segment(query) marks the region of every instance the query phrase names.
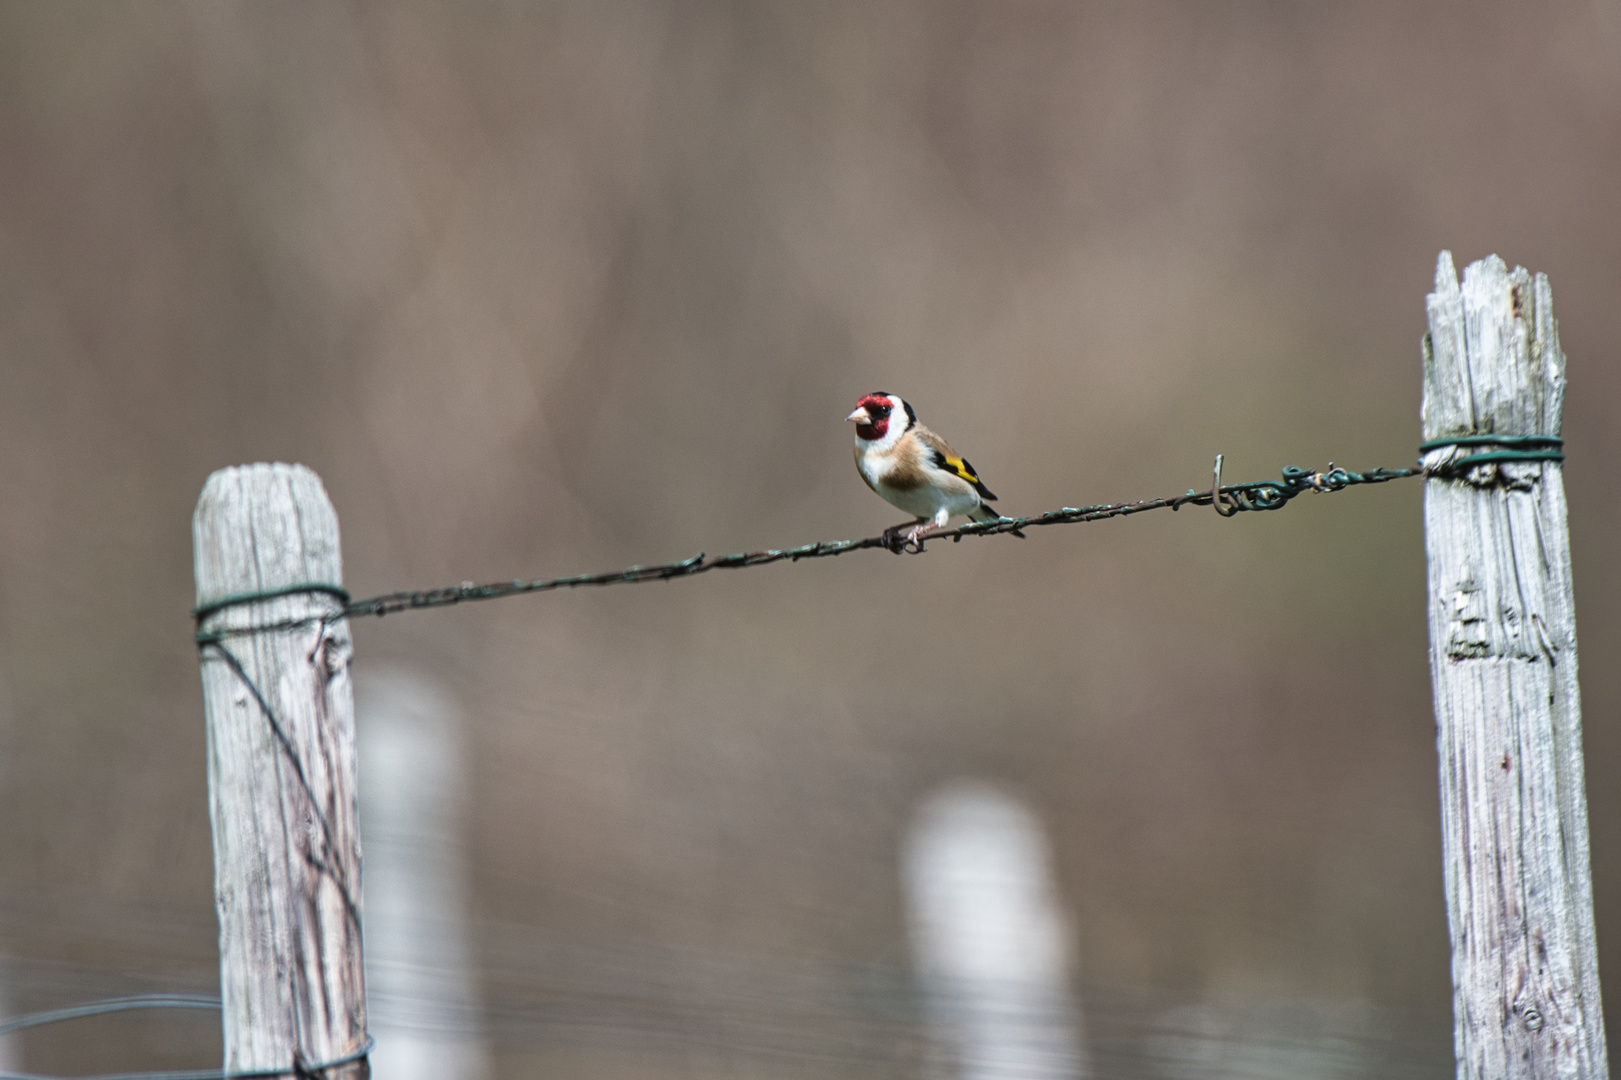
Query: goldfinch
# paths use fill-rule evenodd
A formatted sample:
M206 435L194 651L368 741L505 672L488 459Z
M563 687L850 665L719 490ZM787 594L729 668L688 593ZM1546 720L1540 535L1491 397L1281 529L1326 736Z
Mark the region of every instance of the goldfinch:
M975 469L938 435L917 421L913 407L898 396L876 391L863 397L846 419L856 424L854 454L857 470L870 488L888 502L916 518L885 530L884 536L896 550L905 543L922 550L919 534L931 526L944 527L952 516L965 515L975 521L995 520L1000 516L986 504L997 498L980 479Z

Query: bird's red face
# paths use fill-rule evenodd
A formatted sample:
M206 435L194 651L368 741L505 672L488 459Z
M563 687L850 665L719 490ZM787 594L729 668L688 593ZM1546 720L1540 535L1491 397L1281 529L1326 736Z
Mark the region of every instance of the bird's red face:
M855 410L846 419L857 424L856 433L858 438L868 441L881 440L888 432L891 415L895 408L894 400L891 395L880 393L873 393L865 396L859 401Z

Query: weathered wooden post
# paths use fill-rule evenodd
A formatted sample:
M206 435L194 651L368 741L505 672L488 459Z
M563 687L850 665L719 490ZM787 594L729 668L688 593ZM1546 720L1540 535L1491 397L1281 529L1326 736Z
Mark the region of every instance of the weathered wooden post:
M1431 662L1438 735L1446 893L1451 931L1457 1073L1460 1080L1597 1080L1608 1076L1594 933L1570 560L1559 438L1566 373L1546 279L1491 257L1468 266L1460 289L1450 252L1441 253L1428 306L1430 332L1424 340L1424 439Z
M219 921L226 1071L282 1070L341 1080L369 1078L360 924L360 856L356 806L353 693L349 673L351 643L343 612L341 553L336 515L316 474L301 466L256 464L217 471L206 481L193 520L198 631L208 737L209 781Z

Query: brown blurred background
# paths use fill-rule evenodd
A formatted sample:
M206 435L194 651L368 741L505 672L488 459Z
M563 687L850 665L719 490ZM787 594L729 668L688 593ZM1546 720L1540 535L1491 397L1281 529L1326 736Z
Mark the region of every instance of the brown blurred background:
M12 1012L136 989L212 990L216 973L201 703L191 629L190 508L211 469L256 460L301 461L321 473L339 511L354 593L566 572L875 532L897 518L857 480L842 416L875 387L903 394L979 466L1008 513L1172 493L1205 483L1218 450L1232 480L1271 478L1281 464L1405 465L1418 442L1419 341L1437 250L1467 261L1492 253L1550 275L1571 373L1566 427L1602 969L1621 973L1620 645L1612 407L1621 379L1621 3L1156 3L138 3L0 5L0 940ZM1234 519L1188 511L940 547L917 559L875 553L673 583L516 599L356 625L357 666L403 662L448 686L466 715L465 842L479 987L495 1076L648 1077L921 1076L898 849L915 804L939 783L971 776L1018 794L1048 829L1097 1075L1165 1077L1152 1032L1220 1040L1279 1030L1361 1040L1361 1056L1311 1076L1450 1076L1450 991L1426 646L1419 484L1406 481ZM29 1035L16 1061L33 1070L205 1066L218 1060L217 1020L205 1015L136 1017Z

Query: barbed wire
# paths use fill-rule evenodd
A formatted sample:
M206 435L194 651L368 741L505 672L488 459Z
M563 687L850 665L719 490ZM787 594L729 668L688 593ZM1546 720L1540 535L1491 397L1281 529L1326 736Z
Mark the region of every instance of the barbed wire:
M1099 521L1161 509L1178 510L1185 506L1212 506L1222 516L1281 509L1301 494L1338 492L1354 486L1383 483L1413 476L1438 474L1421 466L1359 472L1332 465L1315 472L1295 466L1283 467L1279 480L1221 485L1224 455L1215 456L1212 486L1206 490L1189 489L1183 494L1128 502L1056 509L1036 515L967 523L953 528L927 528L913 536L894 532L864 538L819 541L794 547L711 556L701 552L689 558L665 563L633 566L617 571L528 580L518 579L481 584L468 581L452 586L390 593L355 601L343 587L323 582L298 583L263 591L227 595L199 604L192 613L199 626L194 638L199 646L217 645L227 638L330 622L347 617L375 616L562 589L673 580L721 569L738 569L817 558L834 557L856 551L874 549L922 554L928 540L988 536L1010 533L1022 535L1025 528ZM323 593L343 604L338 611L271 623L202 630L203 621L227 608L299 593ZM1529 453L1514 460L1533 460Z
M1555 436L1514 436L1474 433L1427 441L1419 447L1422 459L1413 466L1356 471L1333 465L1314 471L1291 465L1280 470L1280 479L1222 485L1224 455L1215 455L1210 488L1130 502L1059 508L1041 514L968 523L852 539L819 541L793 547L710 556L703 552L686 559L607 572L528 580L517 579L481 584L470 581L426 590L399 591L359 600L336 584L312 582L213 599L193 609L199 645L216 644L229 637L365 616L376 616L563 589L674 580L722 569L738 569L841 555L870 548L921 554L929 540L1013 534L1021 536L1026 528L1093 522L1162 509L1176 511L1185 506L1212 506L1221 517L1281 509L1303 493L1326 493L1417 476L1457 479L1504 464L1563 462L1562 441ZM327 593L343 605L340 611L275 623L203 630L202 621L228 607L303 592Z
M856 551L877 549L920 554L927 541L1017 533L1029 528L1105 520L1160 509L1178 510L1185 506L1212 506L1225 518L1239 513L1280 509L1301 494L1335 492L1357 485L1374 484L1424 474L1421 467L1396 469L1378 468L1361 473L1332 465L1315 472L1293 466L1282 468L1280 480L1221 485L1223 455L1216 455L1211 488L1202 491L1190 489L1183 494L1121 503L1061 508L1033 516L1005 517L953 527L922 529L912 542L897 534L817 542L786 548L710 556L701 552L687 559L654 565L638 565L617 571L533 580L514 580L483 584L469 582L434 589L396 592L346 603L343 616L384 616L398 612L570 588L670 580L722 569L737 569L816 558L834 557Z

